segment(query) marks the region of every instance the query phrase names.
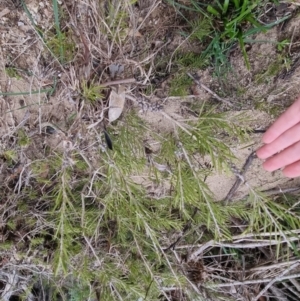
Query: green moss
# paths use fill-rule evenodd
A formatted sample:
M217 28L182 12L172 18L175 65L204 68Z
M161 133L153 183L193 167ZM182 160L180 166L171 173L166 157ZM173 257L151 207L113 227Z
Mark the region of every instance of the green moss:
M37 237L35 238L31 238L30 243L31 247L35 248L43 245L44 241L44 238L42 237Z

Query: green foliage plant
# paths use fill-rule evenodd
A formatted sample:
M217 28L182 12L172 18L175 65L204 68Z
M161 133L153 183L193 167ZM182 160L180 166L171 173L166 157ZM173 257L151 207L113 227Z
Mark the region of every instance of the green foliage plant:
M81 85L81 91L82 97L90 103L95 103L95 102L103 99L104 97L104 92L103 92L105 88L98 84L90 83L89 83L86 81L84 79Z
M250 69L250 65L245 46L246 39L251 35L264 32L286 19L285 17L276 22L265 25L262 25L257 19L262 3L258 0L253 1L245 0L224 0L226 1L215 0L213 3L207 6L207 12L212 15L216 22L220 22L221 25L215 26L215 36L208 47L207 51L213 51L215 57L217 58L221 56L219 49L223 52L221 49L229 49L233 43L238 42L244 58L247 68ZM223 61L222 56L220 60L221 64Z
M184 268L184 260L198 243L202 246L209 242L231 241L234 232L263 234L270 233L279 241L283 240L292 251L296 248L288 239L295 239L294 230L300 229L298 200L271 199L249 187L250 195L241 202L225 204L216 200L206 181L211 172L230 173L231 162L236 159L224 137L233 137L242 141L247 139L246 129L240 126L243 117L219 113L217 109L204 102L194 102L192 119L174 119L163 111L157 112L170 120L173 124L171 132L161 132L154 130L137 114L125 108L122 118L108 128L113 145L113 150L103 146L102 130L97 127L89 128L81 118L74 118L70 122L81 122L86 134L83 138L71 131L61 137L63 147L49 148L37 159L28 160L21 175L13 175L20 188L15 190L15 181L8 181L0 188L0 194L5 203L1 208L4 228L9 232L2 236L5 241L0 246L2 251L13 253L18 265L8 263L16 270L20 267L21 283L26 283L26 294L30 295L29 288L39 283L49 300L91 300L102 299L106 301L132 301L170 299L169 292L175 289L192 300L205 300L198 288L189 278ZM259 1L215 1L209 5L190 0L191 6L173 0L173 5L185 10L193 10L202 14L203 19L192 23L191 40L207 41L210 45L203 54L177 55L177 65L185 71L189 68L200 68L207 64L207 58L218 57L220 63L225 63L227 50L237 41L243 49L244 38L251 33L266 30L254 21ZM109 1L107 9L100 12L103 16L101 25L106 29L106 42L120 46L126 38L129 15L122 10L135 2ZM30 154L26 152L31 144L36 147L51 138L45 134L28 136L27 127L17 129L15 139L6 140L8 147L1 152L0 160L10 167ZM54 36L48 40L48 46L61 63L70 61L73 48L65 48L69 38L61 29L61 19L57 0L53 0L55 27ZM103 87L93 82L81 81L81 97L91 105L104 98ZM190 78L178 72L171 83L171 95L180 96L188 93L188 88L192 83ZM222 253L234 253L231 271L243 261L243 253L234 247L222 248ZM202 279L201 288L208 291L220 269L219 265L217 270L208 270L210 280ZM147 154L145 146L150 139L158 148ZM238 227L232 228L232 220L244 221ZM203 162L207 157L211 168L206 168ZM11 150L11 146L16 140L17 150ZM278 258L281 251L278 247Z
M246 52L244 39L250 34L261 32L265 32L267 28L259 23L256 19L256 10L260 1L238 0L226 0L222 3L220 0L215 0L212 5L207 5L207 11L214 16L215 19L222 23L219 29L216 26L216 35L218 38L211 43L233 43L237 41L239 44L244 57L245 62L248 69L250 68L249 60ZM243 28L247 28L247 24L250 24L253 28L246 30Z
M19 80L22 77L17 73L19 72L15 69L17 68L11 67L6 67L5 69L5 73L11 78L15 78Z

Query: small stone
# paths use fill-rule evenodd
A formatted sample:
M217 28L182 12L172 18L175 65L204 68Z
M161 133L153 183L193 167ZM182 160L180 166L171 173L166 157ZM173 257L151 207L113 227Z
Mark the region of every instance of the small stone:
M18 27L23 27L25 24L22 22L20 21L17 23Z

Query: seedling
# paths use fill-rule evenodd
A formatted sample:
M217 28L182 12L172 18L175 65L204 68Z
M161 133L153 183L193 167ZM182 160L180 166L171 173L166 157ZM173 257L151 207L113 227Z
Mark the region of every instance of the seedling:
M104 92L103 92L105 88L100 85L92 83L88 83L87 81L83 81L81 85L81 93L84 99L91 103L91 104L96 103L96 101L102 100L104 97Z
M75 43L70 39L69 34L60 32L55 34L50 34L47 38L46 44L56 58L62 63L66 63L70 62L74 58L75 48Z
M286 49L286 46L290 45L290 40L288 39L284 39L286 40L283 40L279 42L278 41L277 48L279 52L285 51L283 50Z
M16 78L17 80L21 79L21 77L18 73L17 69L13 67L6 67L5 70L6 74L11 78Z

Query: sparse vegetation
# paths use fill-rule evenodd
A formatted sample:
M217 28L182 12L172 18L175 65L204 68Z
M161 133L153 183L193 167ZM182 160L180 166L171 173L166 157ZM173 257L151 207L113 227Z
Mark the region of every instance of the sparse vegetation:
M7 67L6 66L5 71L8 77L9 76L11 78L21 79L19 78L21 78L16 69L12 67Z
M206 89L218 103L197 98L190 89L192 85L200 85L186 73L199 72L208 67L213 75L224 76L223 67L230 67L230 51L238 44L246 67L251 68L246 46L248 36L264 32L292 16L288 15L269 22L260 21L271 11L276 11L278 4L271 1L172 1L94 1L61 3L55 0L44 6L33 0L33 4L23 2L19 9L27 16L37 48L13 51L8 66L3 68L8 82L1 89L1 111L0 184L2 242L0 246L1 269L0 274L1 301L21 300L118 301L258 300L275 294L274 300L287 293L296 299L300 223L299 197L291 190L261 191L260 187L254 187L245 175L249 167L237 168L240 164L235 146L239 143L251 143L249 136L253 131L244 115L231 112L216 91ZM218 200L207 179L216 173L238 178L248 193ZM277 59L253 80L263 86L265 79L272 80L286 65L285 47L292 46L293 40L289 37L272 46L279 51ZM121 109L121 115L110 124L107 117L110 109ZM12 77L28 86L9 87ZM120 105L111 106L111 91L119 98ZM241 86L236 95L242 98L249 86ZM37 18L44 7L47 21ZM32 64L25 59L36 53ZM146 117L154 115L152 124ZM227 287L239 287L231 291Z

